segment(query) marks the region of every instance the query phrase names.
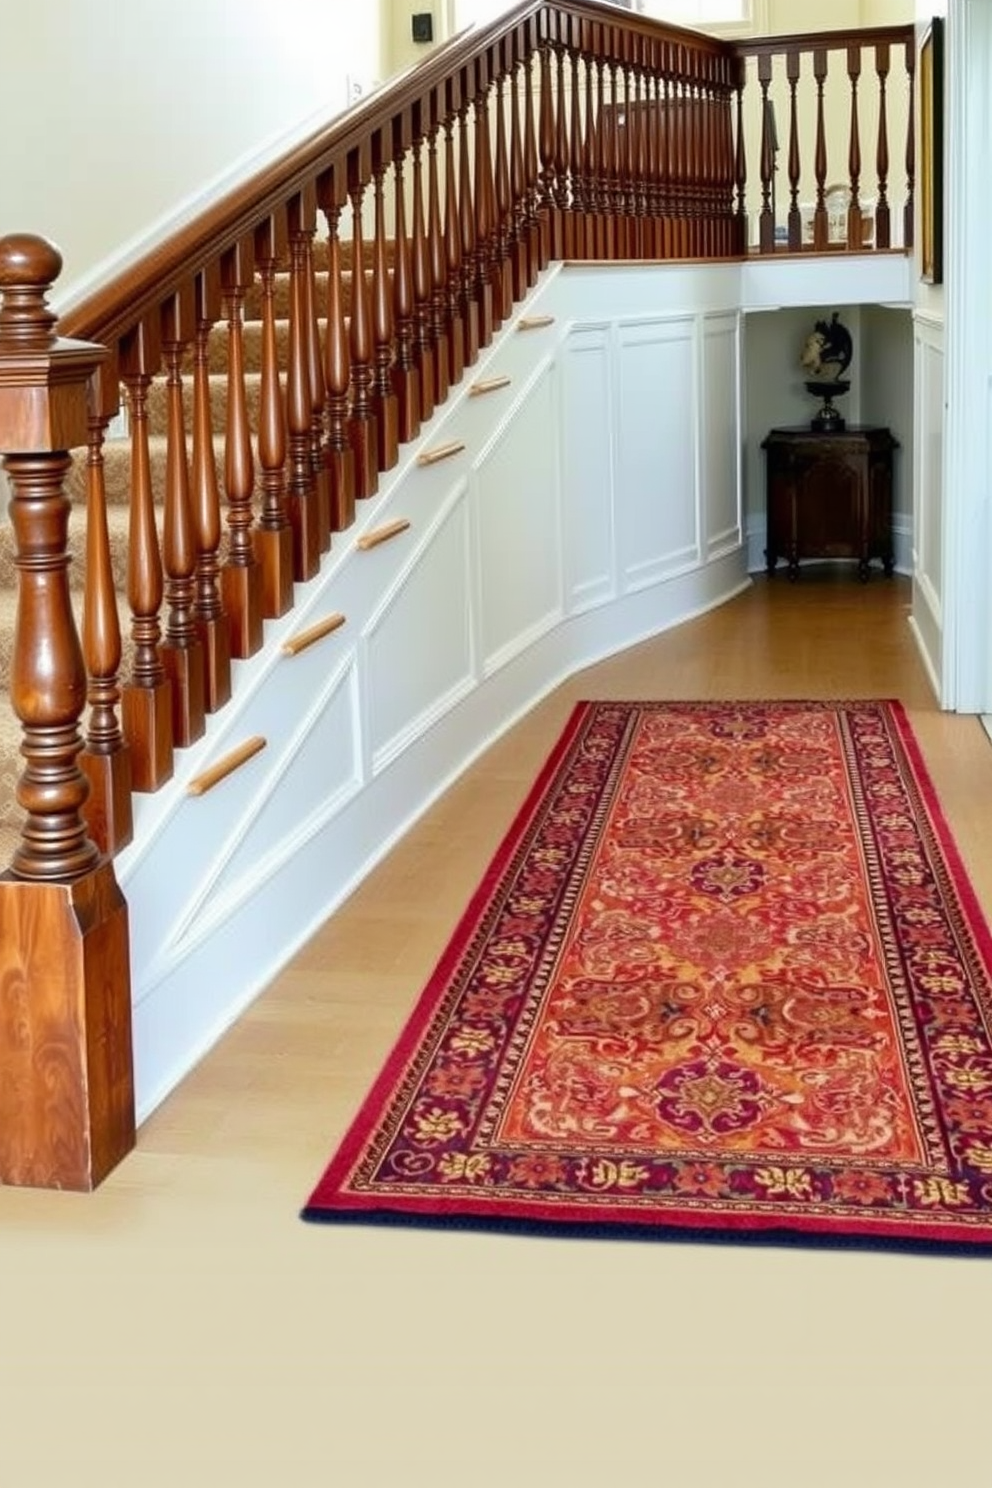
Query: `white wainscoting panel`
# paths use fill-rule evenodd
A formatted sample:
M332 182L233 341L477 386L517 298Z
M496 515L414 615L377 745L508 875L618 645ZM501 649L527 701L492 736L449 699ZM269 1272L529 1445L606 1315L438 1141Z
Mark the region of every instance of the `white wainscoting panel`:
M557 621L562 614L562 589L557 419L553 366L546 363L518 403L516 415L484 452L474 469L472 480L478 544L480 639L483 672L487 674L504 664Z
M473 685L473 669L471 640L473 603L469 585L470 542L467 508L467 481L457 486L445 512L429 533L369 624L366 640L367 734L374 771L380 770L400 749Z
M137 839L116 861L132 924L135 1070L139 1119L143 1119L437 795L517 718L575 670L728 599L748 583L739 527L737 452L740 436L736 336L740 274L737 266L570 270L558 265L543 273L525 308L549 318L523 334L516 315L360 508L354 528L336 537L316 579L296 587L296 612L266 625L266 648L235 668L235 698L198 744L178 754L170 787L137 804ZM254 733L266 738L266 748L201 799L185 794L190 779ZM279 643L338 611L346 624L295 657L282 654ZM355 546L358 535L399 516L411 524L398 538L363 552ZM421 465L417 456L450 442L462 447L449 459ZM471 398L469 386L490 379L497 391Z
M740 349L740 316L732 313L703 316L701 345L700 456L701 473L700 486L707 558L711 558L740 545L742 540L741 421L738 400Z
M917 314L914 321L915 402L914 415L914 529L912 626L929 674L939 697L942 689L943 614L944 448L944 338L943 323Z
M692 315L623 322L618 328L617 471L617 551L623 587L628 591L659 580L700 561L696 455L696 320Z
M566 506L563 537L564 573L568 608L573 613L610 598L615 585L615 550L613 526L614 478L612 363L612 342L608 325L573 327L564 344L561 362L561 450L562 490Z

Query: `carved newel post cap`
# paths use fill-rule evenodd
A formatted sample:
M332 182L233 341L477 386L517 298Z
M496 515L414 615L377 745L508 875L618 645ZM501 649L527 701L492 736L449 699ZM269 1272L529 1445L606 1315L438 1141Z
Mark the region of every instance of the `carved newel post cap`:
M42 350L55 341L56 315L47 307L47 293L60 274L63 264L62 256L57 247L42 237L25 232L0 237L0 293L3 297L0 312L0 352Z
M47 296L62 267L62 255L52 243L37 235L22 233L0 237L0 450L8 454L44 453L69 450L86 443L88 427L88 386L93 373L108 357L104 346L57 336L57 315L48 307Z

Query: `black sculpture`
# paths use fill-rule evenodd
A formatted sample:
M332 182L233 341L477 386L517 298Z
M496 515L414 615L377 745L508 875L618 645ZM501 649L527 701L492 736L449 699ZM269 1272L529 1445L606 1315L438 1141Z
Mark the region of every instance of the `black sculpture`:
M845 421L834 405L833 398L849 391L851 383L843 376L851 362L853 351L852 337L841 321L835 311L830 321L818 320L804 346L801 359L804 369L813 375L805 383L807 390L824 401L811 422L811 428L817 432L839 432L845 429Z

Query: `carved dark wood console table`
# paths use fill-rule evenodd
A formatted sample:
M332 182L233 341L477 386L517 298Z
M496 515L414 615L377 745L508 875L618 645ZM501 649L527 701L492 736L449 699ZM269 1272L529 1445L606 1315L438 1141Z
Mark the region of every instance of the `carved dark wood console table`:
M761 444L767 455L767 572L773 573L780 557L787 561L790 580L796 580L802 559L855 559L862 583L869 578L871 560L880 559L887 577L893 570L892 523L893 451L899 446L887 427L851 426L837 433L819 433L805 427L773 429Z

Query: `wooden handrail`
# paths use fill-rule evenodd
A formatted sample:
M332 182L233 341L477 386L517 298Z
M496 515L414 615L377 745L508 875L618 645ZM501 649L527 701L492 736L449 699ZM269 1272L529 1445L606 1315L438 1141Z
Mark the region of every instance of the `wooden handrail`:
M899 26L833 30L747 38L732 43L732 52L736 57L757 56L781 56L790 51L839 50L852 45L867 47L882 43L910 42L914 36L913 24Z
M525 0L513 10L481 27L468 27L416 65L358 103L207 208L202 215L147 253L111 282L64 309L59 324L62 335L107 343L114 341L177 288L252 233L257 223L283 206L288 199L336 162L344 161L395 118L496 47L528 22L535 42L548 42L553 21L581 22L580 49L591 50L588 27L612 25L632 34L663 39L712 57L730 57L729 44L590 0Z

